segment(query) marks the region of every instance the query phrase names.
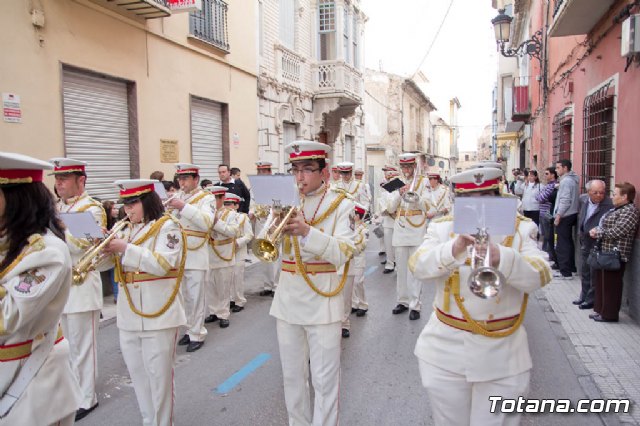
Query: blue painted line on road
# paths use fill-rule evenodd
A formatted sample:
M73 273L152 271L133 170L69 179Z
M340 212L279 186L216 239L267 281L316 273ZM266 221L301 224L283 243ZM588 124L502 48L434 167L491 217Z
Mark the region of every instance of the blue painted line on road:
M367 277L377 270L379 268L376 266L371 266L367 268L365 272L365 277Z
M256 370L272 357L267 353L261 353L222 383L214 390L220 394L224 394L229 392L250 374Z

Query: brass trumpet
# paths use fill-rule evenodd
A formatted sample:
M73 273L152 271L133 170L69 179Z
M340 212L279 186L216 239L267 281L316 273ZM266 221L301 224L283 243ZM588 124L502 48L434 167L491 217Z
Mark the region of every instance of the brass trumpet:
M273 212L275 217L284 215L275 229L271 233L267 232L265 238L255 239L252 243L251 249L255 256L260 260L266 262L273 262L279 258L279 250L277 246L282 238L282 232L284 227L293 214L297 209L296 207L288 206L281 206L279 201L274 201Z
M182 195L182 191L178 191L166 199L162 202L163 206L164 207L166 208L169 202L174 199L177 198Z
M489 235L486 228L478 228L478 233L474 234L475 242L472 249L471 258L471 265L472 271L468 279L468 285L472 293L477 296L484 299L492 298L498 295L506 280L503 274L497 269L490 266L490 244ZM479 247L486 245L486 251L483 256L479 254Z
M108 245L110 241L116 238L117 234L125 228L132 226L128 218L124 218L114 224L109 235L105 238L95 243L80 259L76 265L72 269L72 277L74 285L79 285L83 283L88 273L96 269L97 266L103 261L105 257L103 253L104 248Z

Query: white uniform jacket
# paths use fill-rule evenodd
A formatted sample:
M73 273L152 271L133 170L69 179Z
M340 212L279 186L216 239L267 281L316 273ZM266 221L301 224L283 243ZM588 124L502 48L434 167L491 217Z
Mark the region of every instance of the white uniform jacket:
M120 260L121 268L117 268L117 277L120 281L120 295L117 307L117 324L119 329L129 331L145 331L166 329L186 325L186 320L180 284L184 271L183 258L186 254L183 249L183 240L184 236L178 223L172 216L165 215L157 221L135 224L131 230L125 229L121 236L130 242Z
M436 214L432 220L450 214L452 211L452 202L450 192L447 186L440 184L434 189L428 184L426 188L427 200L429 207L429 212Z
M349 268L353 270L353 274L349 275L355 275L357 269L364 269L366 265L365 253L366 245L368 240L369 234L368 228L364 222L361 222L356 226L354 244L355 248L354 257Z
M236 262L236 255L235 242L240 233L238 222L238 212L228 208L215 213L219 216L210 232L209 241L210 248L209 253L209 265L210 269L216 269L234 266Z
M395 212L391 212L389 211L391 199L393 194L387 191L383 188L380 188L377 200L377 210L382 219L382 226L385 228L394 228L395 220Z
M0 370L0 395L4 396L11 384L26 372L22 368L29 358L28 346L32 356L44 351L49 351L38 373L33 377L20 397L6 417L0 419L0 425L36 425L51 424L76 411L81 401L80 389L70 366L68 342L57 335L61 315L69 294L71 283L71 258L65 242L48 232L43 236L36 234L30 237L30 244L24 248L22 254L26 254L15 266L6 268L0 277L0 356L3 360ZM41 337L44 333L54 333L56 342L51 350ZM8 242L3 237L0 241L0 260L5 259ZM19 351L27 347L27 353Z
M349 196L353 198L357 202L367 207L368 210L371 200L370 194L368 190L368 185L364 182L353 179L347 183L343 181L340 181L335 184L335 189L341 189L347 192Z
M68 299L64 309L64 313L68 314L99 310L103 307L102 283L99 271L93 271L88 273L85 280L79 285L72 285L70 291ZM92 214L98 225L102 228L106 227L106 214L101 204L97 201L92 199L86 192L79 196L69 199L66 203L59 199L57 206L60 213L75 213L88 212ZM74 266L92 245L88 240L75 238L68 230L65 233L67 245L71 254L72 262Z
M399 191L394 191L391 196L387 210L391 213L396 213L392 245L396 247L408 246L413 247L420 245L424 238L426 227L426 213L429 209L429 195L426 187L428 183L424 176L418 176L416 183L415 191L419 196L419 200L414 203L407 203L403 201ZM411 186L411 181L407 183Z
M239 235L236 241L236 262L243 261L248 258L247 245L250 243L254 236L249 218L247 214L243 213L238 213L236 217L236 221L238 225L239 231Z
M354 211L354 204L342 193L323 187L317 191L304 197L302 210L307 221L312 225L308 235L304 238L285 235L282 246L282 269L277 290L269 314L290 324L307 325L314 325L334 323L342 320L344 310L342 292L330 297L326 297L338 289L343 276L335 272L352 257L354 252L353 231L350 227L349 215ZM325 297L311 288L305 277L321 292L326 293ZM299 248L300 261L305 265L299 265L296 259L296 244ZM267 225L272 222L271 214ZM328 191L323 198L324 191Z
M180 197L186 204L180 212L172 211L179 220L187 238L188 255L185 269L190 270L208 270L209 252L207 245L210 229L212 225L215 211L215 196L199 188L188 194L184 194Z
M452 256L452 247L456 236L453 232L453 223L451 215L431 222L423 243L409 261L409 268L417 278L435 283L437 289L434 301L434 313L418 338L414 353L418 358L443 369L466 376L468 381L489 381L515 375L529 370L532 366L525 329L522 325L506 337L491 337L466 331L444 323L437 315L454 323L465 318L454 299L455 285L447 286L448 276L459 270L459 294L462 305L469 313L470 318L483 324L514 324L523 307L524 294L533 292L550 281L551 273L543 252L539 250L532 236L536 231L535 223L519 216L515 235L511 237L491 235L491 241L499 244L500 260L498 268L505 276L506 282L497 297L490 299L483 299L471 293L467 283L471 268L465 264L468 254L464 254L457 259Z

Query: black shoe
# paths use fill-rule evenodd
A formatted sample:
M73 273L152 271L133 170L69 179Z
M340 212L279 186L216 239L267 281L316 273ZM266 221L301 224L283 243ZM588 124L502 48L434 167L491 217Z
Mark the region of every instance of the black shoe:
M367 310L365 309L357 309L356 316L358 317L362 317L366 315Z
M593 312L595 313L589 314L589 318L591 319L595 319L595 318L600 316L600 314Z
M409 319L411 320L415 320L420 319L420 312L415 310L411 310L409 315Z
M235 301L230 301L230 309L236 306L236 305Z
M389 274L395 271L395 269L386 269L386 267L383 271L383 274Z
M349 338L350 336L350 331L348 329L344 329L343 327L342 332L342 337L345 338Z
M90 413L97 407L98 407L99 403L96 403L95 405L87 409L81 408L79 408L76 412L75 420L76 422L82 419L88 415Z
M238 312L242 311L244 308L243 306L235 305L232 308L231 306L231 311L235 313Z
M559 265L558 267L557 263L554 263L551 265L551 269L555 270L559 270Z
M220 328L225 328L229 327L229 320L227 319L220 319L220 320L219 324Z
M408 307L404 305L400 304L398 304L392 311L393 314L399 314L404 312L408 310Z
M387 253L384 251L382 251L378 253L379 256L383 256Z
M261 296L273 296L274 294L275 293L271 290L263 290L258 294Z
M379 263L382 263L380 264L384 264L383 265L387 263L387 261L385 260Z
M604 318L600 315L597 316L592 319L597 322L618 322L618 319L606 319Z
M193 341L195 342L190 342L186 350L186 352L194 352L198 350L203 346L204 342L197 342Z
M206 323L211 323L217 321L218 319L217 315L210 315L206 317L204 321Z
M190 343L190 339L188 335L186 334L178 341L178 345L183 346L183 345L187 345Z
M593 309L594 305L593 303L583 303L578 306L580 310L589 309Z
M352 307L351 310L351 314L355 313L359 310L356 308Z
M584 300L580 299L577 299L571 302L575 305L580 305L584 303Z

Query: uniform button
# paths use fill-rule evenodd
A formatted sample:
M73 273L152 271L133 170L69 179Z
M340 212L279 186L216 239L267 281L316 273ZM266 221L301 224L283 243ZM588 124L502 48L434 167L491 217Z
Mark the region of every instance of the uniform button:
M289 256L289 260L292 261L294 259L293 256Z
M465 301L465 298L464 297L460 297L460 301L463 302Z
M315 256L315 260L321 260L321 257L319 256Z
M488 316L488 320L490 321L494 319L494 315L493 314L489 314Z
M45 336L41 333L39 334L36 336L35 336L34 340L37 340L38 341L43 339L44 337Z
M136 284L134 286L135 289L139 288L139 286L140 285Z
M324 232L324 229L323 228L319 228L319 229L320 232Z

